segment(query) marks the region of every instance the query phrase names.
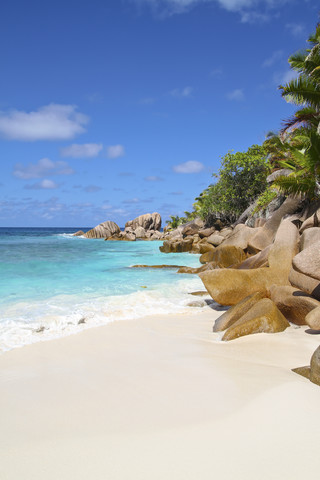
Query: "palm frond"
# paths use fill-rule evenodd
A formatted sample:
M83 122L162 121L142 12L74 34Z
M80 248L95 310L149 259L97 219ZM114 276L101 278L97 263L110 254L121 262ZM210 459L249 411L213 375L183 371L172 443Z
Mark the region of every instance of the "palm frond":
M292 80L283 86L278 86L282 91L282 97L284 97L287 102L302 105L310 106L316 109L319 109L320 101L320 88L305 75L303 74L296 79Z

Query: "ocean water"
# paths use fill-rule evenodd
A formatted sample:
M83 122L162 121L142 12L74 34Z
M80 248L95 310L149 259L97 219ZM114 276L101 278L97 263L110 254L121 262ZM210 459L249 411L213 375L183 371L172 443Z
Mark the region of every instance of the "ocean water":
M191 313L187 303L193 299L188 293L204 288L198 276L178 275L175 270L161 269L138 269L130 267L137 264L155 265L160 264L199 266L198 255L185 253L175 254L163 254L158 250L162 242L154 241L123 242L86 239L81 237L73 237L72 233L81 228L0 228L0 352L31 343L72 334L84 329L114 321L133 319L150 314L175 313Z

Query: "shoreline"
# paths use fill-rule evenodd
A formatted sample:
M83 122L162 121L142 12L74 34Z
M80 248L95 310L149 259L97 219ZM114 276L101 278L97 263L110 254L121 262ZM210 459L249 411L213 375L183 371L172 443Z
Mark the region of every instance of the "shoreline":
M0 357L0 378L2 394L0 398L1 436L1 462L4 479L63 480L93 478L97 480L108 478L115 480L134 479L212 479L215 475L221 480L236 478L240 480L291 478L298 480L308 472L307 480L316 478L320 464L318 453L320 422L316 415L319 399L318 387L302 377L291 372L291 368L307 365L320 337L304 333L306 328L291 327L282 333L252 335L229 342L218 341L219 335L211 333L214 320L222 313L209 308L197 315L156 315L134 320L115 322L47 342L40 342L9 351Z

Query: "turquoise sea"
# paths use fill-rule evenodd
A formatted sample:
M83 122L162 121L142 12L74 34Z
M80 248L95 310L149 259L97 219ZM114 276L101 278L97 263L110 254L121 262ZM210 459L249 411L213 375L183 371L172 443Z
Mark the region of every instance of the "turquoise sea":
M191 312L187 305L192 299L188 293L204 288L198 276L178 275L175 270L159 269L137 269L129 267L138 264L156 265L161 264L169 264L199 266L198 256L186 253L174 254L163 254L158 250L162 242L150 241L123 242L86 239L72 236L75 231L87 228L0 228L0 352L30 343L75 333L83 329L125 319L132 319L151 314Z

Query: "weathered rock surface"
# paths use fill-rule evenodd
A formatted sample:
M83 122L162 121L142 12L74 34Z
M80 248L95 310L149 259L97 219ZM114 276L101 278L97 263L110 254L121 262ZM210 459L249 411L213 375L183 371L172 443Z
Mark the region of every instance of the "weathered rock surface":
M202 272L199 275L205 286L214 300L223 305L234 305L249 295L256 292L261 292L266 297L268 290L273 284L280 285L289 285L288 278L292 263L292 259L297 251L298 235L297 229L291 222L284 220L279 227L274 243L270 249L268 257L269 268L263 267L251 270L222 269ZM216 249L214 253L224 246L224 244Z
M199 253L201 254L205 253L209 251L212 251L216 248L212 245L207 243L201 243L200 241L199 246Z
M243 261L246 257L246 255L242 249L238 247L234 246L225 246L224 244L215 249L204 254L200 256L200 262L203 263L211 262L215 264L215 267L222 268L227 268L234 265L237 265Z
M300 198L289 196L285 201L273 214L268 220L263 227L261 227L255 235L249 240L248 244L248 248L252 253L257 252L262 250L272 243L274 239L281 221L284 216L295 212L301 202Z
M139 265L134 265L129 268L139 268L158 269L175 269L184 268L183 266L179 265L169 265L165 264L159 265L146 265L143 264Z
M202 238L206 238L208 237L215 232L215 228L211 227L212 228L199 229L198 233L201 239Z
M72 235L75 236L83 236L85 233L81 230L80 230L76 232Z
M303 376L307 378L312 382L320 386L320 347L318 347L313 354L311 358L310 366L300 367L293 369L292 371Z
M217 233L213 233L207 238L207 242L215 247L220 245L221 243L225 241L225 237L222 236Z
M146 230L141 226L137 226L134 231L134 233L136 237L136 238L140 238L141 239L146 238Z
M306 323L311 329L316 330L320 330L320 306L318 306L318 307L309 312L305 318L305 321Z
M155 212L151 214L149 213L148 213L137 217L133 220L127 222L125 226L125 228L130 227L134 230L138 227L142 227L146 230L160 230L161 226L161 217L159 213Z
M241 318L228 328L223 337L222 340L227 341L246 335L257 333L274 333L284 331L290 324L270 299L264 298L258 302L244 314Z
M285 317L291 322L297 325L306 325L306 316L312 311L318 307L320 307L320 302L306 293L292 286L284 286L272 285L270 288L270 299L274 302ZM320 325L320 317L319 319L319 327Z
M192 239L188 239L184 240L170 241L165 240L163 243L163 246L159 247L161 252L164 253L175 253L188 252L192 249L192 245L193 243Z
M289 280L291 284L301 290L311 295L318 300L320 300L320 284L319 280L317 280L309 276L303 274L299 272L292 268L289 275Z
M306 248L294 257L292 264L294 269L299 272L303 274L311 277L317 280L320 280L320 241L313 244Z
M320 242L320 227L313 227L306 229L302 234L300 240L300 249L301 251L307 248L316 243Z
M103 238L107 238L120 233L120 229L119 227L115 222L111 221L107 221L98 225L84 234L85 238L96 238L94 239Z
M315 213L314 213L304 221L300 229L300 233L303 233L306 229L314 227L320 227L320 208L318 208Z
M198 233L201 227L202 229L204 225L202 220L198 218L188 223L183 227L182 234L184 237L190 235L194 235Z
M234 229L232 234L224 241L223 245L226 246L228 245L238 247L244 250L246 250L248 246L248 244L251 238L255 235L256 235L259 230L259 229L252 228L247 226L243 224L238 224Z
M281 176L287 176L291 174L292 172L292 170L283 168L285 169L280 169L273 172L266 178L267 182L270 183L274 182L274 180L275 180Z
M238 320L251 308L260 300L264 298L262 293L258 292L245 298L221 315L216 321L213 328L213 332L217 332L225 330L228 328Z
M237 268L241 270L242 269L252 269L269 266L268 265L268 256L272 245L270 245L260 252L244 260Z

